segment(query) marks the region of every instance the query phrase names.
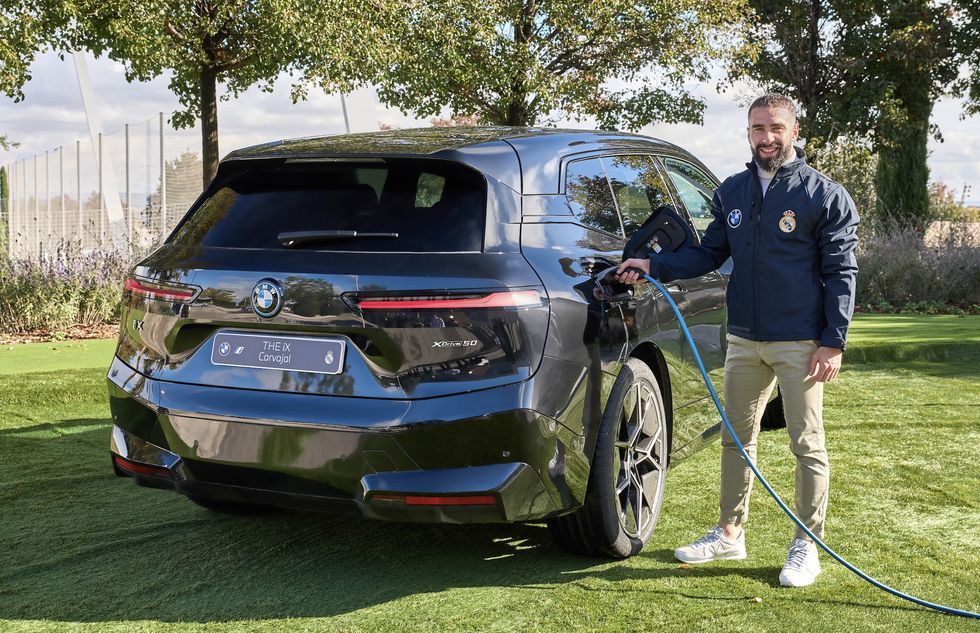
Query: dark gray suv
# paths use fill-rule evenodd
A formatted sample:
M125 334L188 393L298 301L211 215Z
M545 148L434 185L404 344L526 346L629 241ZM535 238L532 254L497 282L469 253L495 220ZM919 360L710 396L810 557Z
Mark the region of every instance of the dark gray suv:
M637 553L652 535L660 509L666 470L718 432L717 419L666 300L648 285L632 288L603 282L602 272L621 261L625 241L663 204L675 208L696 231L707 225L714 178L700 162L677 146L637 135L553 129L444 128L399 131L282 141L236 151L222 161L215 179L159 249L135 267L125 285L119 343L109 375L113 469L143 485L170 488L211 509L233 511L263 506L354 512L369 517L405 521L480 522L548 521L559 543L577 552L623 557ZM715 272L669 285L711 370L723 365L725 280Z

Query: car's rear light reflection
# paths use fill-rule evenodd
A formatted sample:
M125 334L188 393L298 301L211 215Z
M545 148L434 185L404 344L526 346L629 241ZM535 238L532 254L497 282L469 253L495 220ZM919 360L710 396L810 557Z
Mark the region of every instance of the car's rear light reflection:
M491 495L464 495L442 496L403 495L393 494L375 494L370 497L371 501L402 503L406 505L427 506L453 506L476 505L497 505L497 498Z

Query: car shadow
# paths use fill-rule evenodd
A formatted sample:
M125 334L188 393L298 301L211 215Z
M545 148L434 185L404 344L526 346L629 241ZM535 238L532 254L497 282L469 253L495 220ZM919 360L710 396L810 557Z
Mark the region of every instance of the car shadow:
M592 579L608 581L602 585L642 594L718 598L693 594L688 584L646 583L637 590L635 580L737 576L773 586L779 567L712 566L683 568L667 549L651 549L640 566L570 555L553 544L547 528L540 524L462 525L385 523L328 515L286 512L260 516L229 516L212 513L169 491L147 489L112 475L108 453L109 421L86 419L0 430L0 621L21 619L78 622L141 620L172 622L212 622L302 617L330 617L416 595L472 587L544 588L572 584L588 589ZM720 599L745 600L752 596L735 595Z

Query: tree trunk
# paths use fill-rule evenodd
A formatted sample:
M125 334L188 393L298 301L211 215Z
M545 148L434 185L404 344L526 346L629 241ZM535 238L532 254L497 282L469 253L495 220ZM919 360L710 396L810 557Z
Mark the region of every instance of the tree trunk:
M217 73L213 68L206 67L201 70L200 81L200 114L202 141L203 183L206 188L215 177L220 156L219 151L216 89Z
M515 99L507 106L507 116L504 125L513 126L528 126L533 125L534 121L529 121L527 105L523 98L519 100Z

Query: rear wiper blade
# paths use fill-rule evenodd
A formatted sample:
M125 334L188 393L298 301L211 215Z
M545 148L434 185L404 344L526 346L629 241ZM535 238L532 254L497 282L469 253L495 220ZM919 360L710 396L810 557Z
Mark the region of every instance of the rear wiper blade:
M284 232L278 234L278 239L283 246L288 247L310 242L323 241L335 241L368 238L398 238L399 234L394 232L367 232L351 230L325 230L321 231L306 231Z

